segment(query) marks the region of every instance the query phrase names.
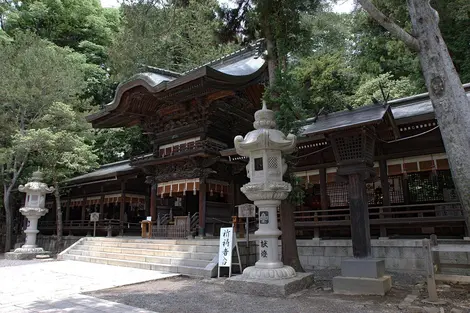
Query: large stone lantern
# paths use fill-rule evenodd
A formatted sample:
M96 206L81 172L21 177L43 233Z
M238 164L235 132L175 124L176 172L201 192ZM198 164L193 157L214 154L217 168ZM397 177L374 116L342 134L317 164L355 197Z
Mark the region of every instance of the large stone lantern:
M26 234L26 242L21 248L17 248L13 253L7 253L7 258L12 259L22 259L33 258L39 254L47 254L48 252L36 245L36 238L38 231L37 227L38 223L38 219L48 213L48 209L45 208L45 202L46 194L54 192L54 187L48 187L45 183L41 182L43 177L41 172L38 171L34 172L30 182L25 185L21 185L18 187L19 191L27 193L26 194L25 206L19 210L28 220L28 228L24 231Z
M239 155L248 157L249 161L246 167L248 178L251 180L240 189L259 209L259 228L255 233L259 240L259 256L255 266L247 267L241 276L232 278L226 281L226 289L235 292L269 295L285 295L293 290L306 287L308 283L304 278L311 279L311 276L298 275L292 267L284 265L279 258L278 239L282 232L278 229L277 210L282 200L286 199L292 188L288 182L283 181L283 176L288 168L283 158L283 153L291 153L296 145L296 136L292 134L285 136L281 131L277 130L273 111L266 108L267 104L263 103L263 107L255 113L254 130L248 133L245 137L237 136L234 140L235 149Z

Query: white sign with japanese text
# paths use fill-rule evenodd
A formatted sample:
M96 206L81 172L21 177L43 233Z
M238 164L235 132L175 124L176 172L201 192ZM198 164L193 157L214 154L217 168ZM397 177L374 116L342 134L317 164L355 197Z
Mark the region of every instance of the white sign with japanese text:
M219 254L219 267L231 267L232 263L232 252L234 247L233 234L233 229L234 228L231 227L227 228L221 228L220 231Z
M256 207L254 204L243 204L238 206L238 217L245 218L253 218L255 217Z
M91 222L95 222L99 221L99 213L97 212L93 212L95 213L91 213L90 216L90 220Z

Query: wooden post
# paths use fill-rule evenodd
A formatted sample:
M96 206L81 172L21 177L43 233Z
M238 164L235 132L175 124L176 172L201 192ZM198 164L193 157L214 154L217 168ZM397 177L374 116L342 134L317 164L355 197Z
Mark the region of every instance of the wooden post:
M370 228L368 206L366 194L365 182L361 173L356 173L348 175L349 183L349 201L351 221L351 232L353 251L354 258L366 258L370 256L371 254Z
M205 235L206 215L206 194L207 188L206 183L201 181L199 185L199 236L203 237Z
M440 260L439 251L433 251L431 250L432 255L432 259L434 267L434 272L436 273L440 273L441 263L440 265ZM437 247L438 245L437 236L434 234L433 233L430 237L430 241L431 247Z
M152 221L156 221L157 219L157 204L156 206L157 198L157 183L152 183L150 191L150 214L152 218Z
M145 195L144 206L145 216L150 216L150 197L149 195ZM151 186L150 189L151 191Z
M125 207L126 202L125 200L126 196L125 191L126 183L123 179L123 181L121 181L121 192L120 211L120 235L123 236L124 223L124 219Z
M383 201L383 206L390 206L390 193L389 188L388 171L387 164L386 160L380 160L379 162L380 174L380 178L382 191ZM380 225L380 237L387 237L387 233L386 228L384 225ZM386 212L389 212L390 210L391 209L387 208L382 211ZM379 217L384 219L384 215L380 215Z
M100 219L104 219L104 204L105 196L103 193L101 196L99 205L100 207L99 214L100 212Z
M429 299L429 301L436 302L438 301L438 298L436 286L434 269L432 255L430 240L428 239L424 239L423 242L423 252L426 274L427 284Z
M321 205L321 209L322 211L326 211L328 208L328 204L327 183L327 177L326 168L322 168L319 170L320 180L320 187ZM314 237L316 238L320 238L320 230L318 227L314 228ZM319 215L324 215L327 213L323 212ZM316 218L317 222L318 218Z
M69 195L66 206L65 220L66 222L70 220L70 210L71 200L71 196Z
M82 219L81 225L84 226L86 215L86 206L87 198L86 194L85 194L82 201L81 216L81 221Z

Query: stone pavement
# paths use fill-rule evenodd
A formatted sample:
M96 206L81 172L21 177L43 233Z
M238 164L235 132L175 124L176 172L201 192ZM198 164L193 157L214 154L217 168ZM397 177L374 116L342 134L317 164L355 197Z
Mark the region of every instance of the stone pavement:
M162 272L73 261L52 261L9 267L1 267L1 262L5 261L0 259L0 312L81 312L151 312L116 303L82 295L78 293L93 291L177 276L177 274L163 273Z

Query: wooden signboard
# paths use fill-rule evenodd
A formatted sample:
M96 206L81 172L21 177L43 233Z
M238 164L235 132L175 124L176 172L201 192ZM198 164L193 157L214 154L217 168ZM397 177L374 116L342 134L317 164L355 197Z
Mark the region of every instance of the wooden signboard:
M229 267L229 277L231 277L232 269L232 264L240 266L240 270L242 273L242 269L239 251L236 237L234 233L233 227L229 227L227 228L221 228L220 231L219 250L218 273L218 277L220 277L220 267ZM235 247L238 259L238 263L232 263L232 252Z

